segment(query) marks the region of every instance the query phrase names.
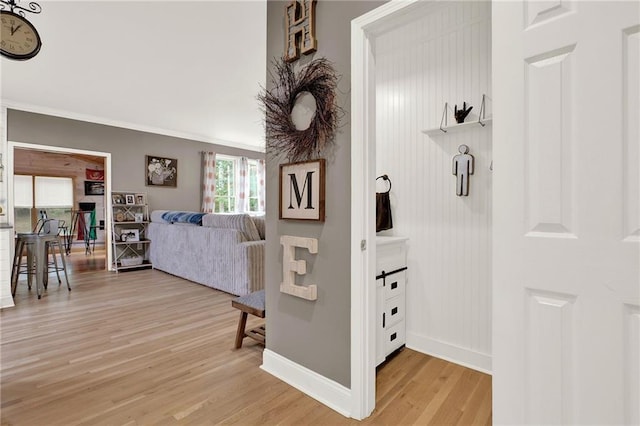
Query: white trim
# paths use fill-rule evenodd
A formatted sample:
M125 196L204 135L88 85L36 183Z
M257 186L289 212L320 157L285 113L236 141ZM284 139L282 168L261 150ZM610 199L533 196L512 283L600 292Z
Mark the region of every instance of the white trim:
M13 189L14 163L14 152L15 148L33 149L42 151L62 153L67 153L96 156L104 157L105 182L105 243L107 251L106 266L107 270L113 270L112 263L111 224L111 178L112 174L111 169L111 153L63 147L35 144L31 143L8 141L8 154L7 175L8 193L7 207L9 215L9 220L13 222L13 202L14 198Z
M260 368L308 395L332 409L347 417L350 415L350 411L351 391L342 385L290 360L270 350L265 348L263 354L263 363Z
M492 359L491 355L471 350L444 342L415 333L406 332L406 347L435 357L439 358L488 374L492 374Z
M265 147L258 147L237 142L218 139L213 139L205 136L175 131L157 127L144 125L123 121L74 112L61 110L37 105L22 103L10 100L3 99L2 102L7 108L12 109L58 117L93 123L132 130L196 141L264 153Z
M351 34L351 187L355 189L352 193L351 206L351 407L351 416L357 419L367 418L375 407L375 330L374 326L375 308L375 212L373 203L375 190L375 65L373 49L374 39L377 34L393 26L394 22L412 12L419 3L428 3L415 0L389 2L352 21ZM366 250L361 250L361 241L366 242Z

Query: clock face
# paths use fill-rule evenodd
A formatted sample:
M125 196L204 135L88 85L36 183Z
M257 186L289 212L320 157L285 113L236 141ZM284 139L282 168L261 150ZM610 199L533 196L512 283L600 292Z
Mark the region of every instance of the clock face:
M0 11L0 53L3 55L12 59L24 60L34 57L39 51L41 47L41 40L34 26L25 18L12 12L6 11Z

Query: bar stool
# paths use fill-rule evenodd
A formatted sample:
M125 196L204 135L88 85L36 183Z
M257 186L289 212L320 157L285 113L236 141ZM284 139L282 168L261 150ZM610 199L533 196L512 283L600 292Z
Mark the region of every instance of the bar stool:
M47 261L48 261L47 272L44 277L44 288L47 289L49 272L52 268L56 273L59 285L61 285L61 281L59 272L63 270L68 288L69 286L65 260L62 254L62 245L59 237L55 241L47 241L46 245ZM61 232L66 229L65 222L64 220L51 219L40 219L36 227L36 232L40 235L54 235L61 237ZM58 253L60 256L62 265L59 264L56 258L56 248L58 249ZM52 260L48 259L49 254L51 254Z
M66 270L66 263L62 251L60 241L58 236L54 234L22 233L18 233L16 239L15 251L12 268L11 282L12 288L12 296L15 296L19 275L21 273L27 273L29 289L31 288L32 278L34 271L36 276L36 289L39 300L41 297L41 287L46 288L47 278L50 264L48 260L48 255L50 249L53 254L54 262L56 266L56 270L60 286L61 282L57 269L58 267L54 249L57 247L59 252L62 264L61 268L64 272L68 290L71 291ZM24 253L26 249L27 260L26 264L21 263ZM21 272L22 266L26 266L26 270Z

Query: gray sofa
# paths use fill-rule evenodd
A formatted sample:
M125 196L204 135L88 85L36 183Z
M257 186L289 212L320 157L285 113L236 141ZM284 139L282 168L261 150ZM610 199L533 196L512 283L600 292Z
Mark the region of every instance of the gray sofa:
M148 232L151 241L150 250L150 259L154 268L218 290L241 296L264 288L264 217L253 217L247 214L206 214L191 212L175 212L163 210L152 211Z

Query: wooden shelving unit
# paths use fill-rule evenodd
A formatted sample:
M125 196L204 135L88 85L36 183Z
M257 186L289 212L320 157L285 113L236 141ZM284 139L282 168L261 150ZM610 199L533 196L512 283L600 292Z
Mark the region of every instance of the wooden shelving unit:
M112 238L113 256L112 265L115 272L126 270L152 267L149 257L149 251L151 242L147 237L147 229L149 222L149 211L146 193L142 193L130 191L112 191L111 197L112 219Z

